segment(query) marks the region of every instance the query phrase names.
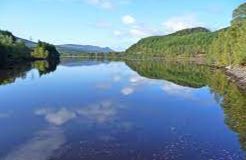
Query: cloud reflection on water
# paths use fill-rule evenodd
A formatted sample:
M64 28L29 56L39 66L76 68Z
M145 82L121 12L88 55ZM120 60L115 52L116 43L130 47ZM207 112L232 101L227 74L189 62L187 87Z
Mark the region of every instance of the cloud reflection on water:
M61 108L60 110L56 111L51 111L53 110L42 108L44 109L40 109L36 111L35 112L36 115L44 116L47 122L48 121L50 123L58 126L63 124L70 120L75 118L76 116L77 115L73 112L72 112L65 108Z
M10 113L0 113L0 118L6 118L10 117Z
M128 82L127 85L122 88L120 92L125 96L128 96L147 86L147 85L151 85L152 87L156 85L157 88L160 88L160 90L171 96L173 96L185 98L194 98L194 94L196 90L196 89L188 87L186 87L167 81L163 80L159 80L151 79L143 77L138 74L134 72L130 74L128 78Z
M121 93L124 95L126 95L124 96L131 95L133 92L134 94L135 88L129 86L124 88L121 90Z
M140 86L140 85L145 83L147 79L142 77L135 73L134 73L130 75L129 75L127 87L126 85L125 87L121 89L121 93L125 96L128 96L132 94L136 91L138 86Z
M52 128L48 128L36 133L34 137L29 140L25 143L14 149L12 152L8 153L6 157L1 160L46 160L51 156L53 152L61 147L65 142L65 137L62 130L58 128L54 127L50 127Z
M93 122L96 123L104 123L108 122L114 118L119 111L119 110L123 108L123 105L112 102L114 101L109 100L105 100L103 101L98 102L100 103L91 104L87 106L79 108L62 108L54 110L55 109L47 108L42 108L35 111L35 115L42 116L44 116L44 119L51 124L56 126L60 126L76 118L83 118L84 120L88 120Z
M165 93L172 95L186 97L191 97L192 95L192 91L193 93L194 89L187 87L182 86L166 81L165 81L162 86L161 88L164 92L165 90Z
M118 105L114 104L112 101L106 100L108 101L103 101L97 104L93 104L88 106L88 107L78 109L76 112L78 113L78 115L85 117L94 122L100 123L104 123L111 120L117 113L118 111Z

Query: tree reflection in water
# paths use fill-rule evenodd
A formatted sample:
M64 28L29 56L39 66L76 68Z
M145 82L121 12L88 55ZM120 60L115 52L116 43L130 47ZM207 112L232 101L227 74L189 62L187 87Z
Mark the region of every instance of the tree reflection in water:
M246 93L239 90L237 86L228 80L228 77L221 70L217 69L213 69L209 67L203 65L199 65L188 63L182 63L172 62L164 61L166 62L154 61L127 61L128 66L139 73L142 76L150 78L167 80L182 86L187 86L195 88L199 88L205 86L209 86L211 91L214 95L216 101L220 102L226 116L225 122L231 129L237 133L241 143L241 147L246 151Z
M200 88L205 86L209 86L210 90L214 95L215 100L220 103L224 111L225 115L225 122L231 129L237 133L242 147L246 152L246 93L239 90L237 86L229 81L227 77L221 70L215 69L202 65L197 65L189 63L185 63L153 61L133 61L127 60L126 63L129 67L137 72L142 76L148 78L166 80L177 84L183 86L194 88ZM38 70L40 77L51 72L55 71L59 62L55 61L36 61L31 63L26 63L9 66L5 66L4 68L0 69L0 85L3 85L15 82L16 78L25 78L27 72L34 68Z

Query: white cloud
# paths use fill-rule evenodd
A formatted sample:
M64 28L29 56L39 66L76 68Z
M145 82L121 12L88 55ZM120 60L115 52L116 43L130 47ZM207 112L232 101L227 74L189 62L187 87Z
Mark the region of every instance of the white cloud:
M41 109L36 111L35 114L38 115L44 115L47 122L48 121L50 123L58 126L63 124L76 117L76 114L72 112L67 110L66 108L63 108L55 112L50 110L51 109Z
M32 138L24 144L20 145L21 146L14 148L15 149L11 152L7 154L7 156L2 160L35 160L45 160L49 159L53 152L61 147L65 142L65 138L63 132L63 131L58 128L49 128L39 132Z
M6 118L10 117L10 114L8 113L0 113L0 118Z
M96 87L97 89L106 90L110 89L112 86L112 84L110 83L104 82L106 83L100 83L96 85Z
M117 114L118 114L119 110L124 109L125 105L124 107L122 104L115 103L111 100L102 100L104 101L97 102L83 107L77 108L70 108L69 110L66 108L57 109L56 111L52 110L52 108L44 109L40 109L36 111L35 112L36 115L40 116L44 116L45 120L54 125L59 126L73 119L75 119L86 120L86 124L87 123L89 119L89 122L96 123L109 123L113 121Z
M187 97L191 97L194 90L194 89L187 87L181 86L167 81L165 82L164 83L162 87L162 90L166 92L168 94L178 96Z
M125 5L128 4L126 5L131 4L132 0L120 0L119 3L119 4L123 4Z
M149 33L144 31L144 30L133 28L134 29L130 29L130 31L129 31L131 36L136 37L144 37L149 35Z
M114 0L85 0L86 2L92 5L105 9L112 9L116 7L117 6L122 5L126 5L131 3L133 1L129 0L116 0L118 1Z
M154 35L159 35L160 33L160 31L153 29L149 27L147 27L143 25L142 26L140 25L136 25L132 26L128 26L130 27L122 31L118 30L113 31L113 35L116 37L121 38L122 41L122 38L127 39L127 42L132 41L132 43L133 43L142 38Z
M129 80L129 81L135 85L136 84L140 84L141 82L148 81L146 78L142 77L137 74L135 74L131 76Z
M132 0L54 0L52 1L63 2L71 2L75 3L73 2L79 3L84 2L97 7L99 8L108 9L110 10L115 8L116 7L123 5L126 5L131 4ZM37 0L35 1L48 2L52 0L50 0Z
M94 26L98 27L96 28L101 28L106 29L104 28L109 28L113 25L109 22L105 21L100 21L96 22Z
M123 35L122 31L116 30L114 30L113 33L115 36L119 36Z
M133 38L137 38L137 39L146 37L155 35L159 35L162 33L159 30L154 27L147 26L144 24L138 24L133 26L132 26L129 31L130 36Z
M126 15L122 17L122 22L127 25L134 24L136 22L135 18L129 15Z
M202 25L202 23L198 21L196 17L193 15L186 15L182 16L176 17L169 18L169 19L162 23L162 27L163 26L166 33L172 33L177 31L180 30L188 28L197 27Z
M104 9L111 9L115 6L114 5L111 0L87 0L88 3L93 5L96 6L97 6Z
M105 3L104 1L101 5L102 8L109 9L113 8L113 4L111 2L107 1Z
M134 93L134 88L132 87L126 87L122 89L121 92L122 94L127 96L128 95L132 95L130 94Z
M122 23L126 24L125 28L118 30L114 30L113 35L120 41L125 41L129 42L134 43L142 38L149 37L149 36L162 35L172 33L183 29L196 27L200 26L204 26L204 24L198 20L196 16L193 14L188 14L186 15L172 17L163 22L161 26L154 26L145 24L140 22L130 15L126 15L122 17ZM130 45L129 43L126 44Z
M121 76L117 75L114 75L112 78L114 82L119 82L121 80Z
M77 112L79 115L84 116L93 121L94 123L94 121L98 123L104 123L110 121L117 113L117 106L115 106L115 104L110 101L106 100L106 101L99 102L101 103L91 105L85 108L78 109Z
M121 91L122 94L126 96L128 96L134 93L135 92L140 90L147 85L151 84L155 84L160 82L154 81L154 80L143 77L138 74L134 72L130 75L129 76L129 82Z

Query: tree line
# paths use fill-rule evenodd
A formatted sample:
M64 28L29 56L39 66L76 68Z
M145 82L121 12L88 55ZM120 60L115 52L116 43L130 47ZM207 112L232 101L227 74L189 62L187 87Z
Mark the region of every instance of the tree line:
M25 45L23 41L15 37L12 33L8 31L4 31L0 30L0 66L2 66L6 64L19 62L37 60L47 60L51 61L52 60L59 61L59 57L60 55L58 51L56 50L55 46L41 41L40 40L34 48L29 48Z
M246 65L246 3L244 3L234 10L231 25L227 28L212 32L205 28L197 27L199 28L186 29L179 31L169 35L163 36L158 36L148 37L141 40L126 50L127 56L131 57L168 57L193 57L198 55L202 55L206 58L209 63L219 65L217 66L235 65L239 64Z
M28 60L26 59L30 58L30 49L27 47L25 45L22 41L18 40L17 39L11 32L5 31L0 31L0 64L4 64L4 63L12 61L12 60L19 61Z
M166 36L156 36L145 38L141 40L136 44L129 48L126 52L130 55L136 55L142 57L148 56L161 57L185 56L193 56L197 54L203 54L207 52L208 52L208 47L212 42L217 33L210 32L208 29L199 27L198 28L186 29L177 32Z
M239 64L246 65L246 2L233 11L233 18L231 22L231 26L223 30L223 32L219 33L218 37L215 38L211 46L210 45L210 50L208 56L209 61L218 65L232 65Z

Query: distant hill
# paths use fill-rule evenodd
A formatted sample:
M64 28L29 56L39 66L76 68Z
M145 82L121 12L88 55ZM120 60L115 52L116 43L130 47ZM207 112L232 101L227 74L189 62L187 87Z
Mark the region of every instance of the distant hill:
M86 53L106 53L113 52L113 50L108 47L103 48L103 47L89 45L85 45L69 44L65 44L63 45L56 45L57 50L61 53L77 54ZM30 48L34 48L37 44L37 43L32 41L17 37L16 36L17 40L20 40L24 42L26 46Z
M171 36L180 36L189 35L190 34L203 32L208 33L210 32L210 30L206 28L202 27L197 27L195 28L189 28L181 30L171 34L168 35Z
M77 54L84 53L106 53L113 52L113 50L108 47L103 48L103 47L94 46L90 45L83 45L69 44L66 44L62 45L56 45L57 50L61 53Z
M30 48L34 48L37 44L38 43L28 40L22 38L16 37L17 40L20 40L25 43L26 46Z
M233 11L231 23L228 27L214 32L202 27L191 28L182 30L168 35L147 37L142 39L128 49L127 48L125 56L136 58L144 58L148 57L163 58L170 58L174 59L183 58L194 58L196 61L201 60L206 60L207 63L212 64L218 66L226 66L241 65L246 66L246 44L245 46L246 38L246 3L242 3L238 8Z
M128 49L127 48L126 52L128 55L139 56L157 56L155 57L172 56L170 57L181 55L188 56L198 54L203 54L208 52L209 47L213 41L217 36L218 32L212 32L209 30L205 28L201 27L196 27L198 28L192 28L181 30L171 34L162 36L154 36L141 39L139 42L133 45Z

